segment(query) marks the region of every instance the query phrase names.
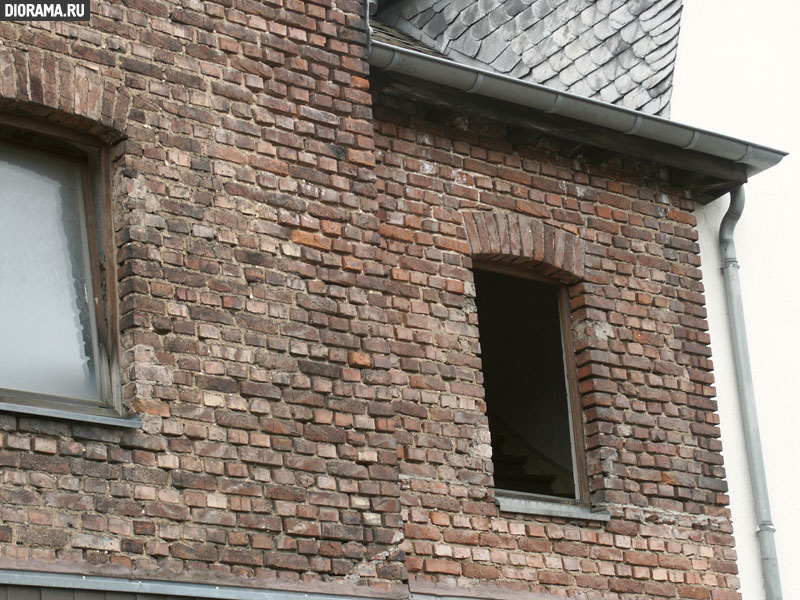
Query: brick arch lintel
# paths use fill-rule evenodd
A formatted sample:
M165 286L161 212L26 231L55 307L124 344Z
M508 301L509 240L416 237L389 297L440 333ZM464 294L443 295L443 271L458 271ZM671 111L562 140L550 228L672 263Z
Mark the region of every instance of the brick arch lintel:
M14 48L0 47L0 111L31 116L90 134L104 142L111 143L122 138L131 105L131 96L120 81L105 79L99 71L67 60L60 60L55 54L33 51L23 52Z
M511 213L487 212L467 212L462 214L473 259L504 262L532 268L539 272L565 283L572 283L583 279L585 259L585 241L576 235L535 218Z

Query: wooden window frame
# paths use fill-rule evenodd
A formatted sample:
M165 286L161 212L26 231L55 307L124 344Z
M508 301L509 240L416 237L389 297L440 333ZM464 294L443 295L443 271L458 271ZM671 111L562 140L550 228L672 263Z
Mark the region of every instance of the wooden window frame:
M113 222L111 179L111 149L109 145L91 135L29 117L1 114L0 125L5 135L0 140L1 145L53 156L75 163L81 174L83 198L83 213L92 290L92 298L90 302L91 322L96 338L98 355L95 361L95 376L98 381L100 402L91 402L74 398L8 389L0 387L0 411L21 413L136 428L142 424L139 418L126 418L121 393L119 320L115 238ZM98 203L93 196L92 176L100 178L100 197ZM97 231L102 226L103 251L102 273ZM90 156L94 152L99 164L95 174L90 171ZM21 141L10 139L16 135L25 137L35 133L36 141ZM95 213L96 204L101 209L100 221Z
M487 271L518 278L527 279L548 285L558 290L558 303L562 353L566 382L567 406L570 428L575 498L567 498L501 489L496 489L496 494L521 501L530 500L535 504L560 505L579 507L585 509L591 509L586 461L586 449L582 403L578 383L576 360L571 325L571 312L568 288L567 284L533 271L498 261L482 260L474 260L472 268ZM530 512L541 514L548 511L533 510L521 512ZM583 513L577 513L573 516L581 517ZM477 319L480 323L480 313Z

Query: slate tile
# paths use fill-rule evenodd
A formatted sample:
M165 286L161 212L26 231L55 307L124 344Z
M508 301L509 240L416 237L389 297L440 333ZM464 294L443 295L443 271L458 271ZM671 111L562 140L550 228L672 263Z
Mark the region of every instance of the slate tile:
M559 72L571 65L572 65L572 61L567 58L563 53L557 53L548 58L548 62L555 71Z
M655 3L648 9L639 15L639 17L644 23L654 18L658 18L660 21L668 17L666 16L658 17L662 12L671 15L676 11L680 11L682 8L682 0L667 0Z
M508 16L512 18L517 16L520 13L524 11L528 7L528 3L522 0L509 0L504 3L503 8Z
M585 79L587 83L593 92L590 96L596 96L595 92L597 92L603 88L608 82L602 75L602 69L598 68L592 72L587 75Z
M504 6L500 6L488 14L490 25L495 29L500 27L511 20L511 18L504 9Z
M497 34L500 38L504 40L506 47L510 47L511 42L518 36L517 29L513 20L509 20L509 21L497 28ZM519 52L516 54L520 54Z
M512 51L510 47L507 46L503 52L499 55L492 65L496 70L503 73L507 73L513 69L516 65L520 63L521 59L520 55Z
M482 40L495 30L491 25L488 15L485 15L482 19L475 23L470 29L470 35L477 40Z
M454 23L456 20L463 11L473 3L473 0L444 0L445 6L442 11L444 16L448 23Z
M667 30L653 35L651 36L655 43L659 46L666 43L675 37L677 37L679 32L679 23L676 22L674 25Z
M580 14L579 14L572 18L571 18L567 24L568 31L573 35L577 37L582 35L591 28L588 24L584 23L581 18Z
M523 60L520 60L517 64L512 70L508 72L508 76L518 79L522 79L532 81L529 75L531 70L531 68L525 64Z
M622 95L626 94L634 88L636 84L628 72L617 78L614 83L616 90Z
M580 38L582 44L584 48L588 51L592 50L603 44L603 40L601 40L596 36L592 30L587 30Z
M508 47L504 40L496 35L491 35L481 41L481 46L480 50L476 56L477 59L485 64L489 65Z
M461 52L465 55L474 58L481 48L480 42L468 34L466 34L451 42L451 46Z
M515 21L520 31L525 31L536 24L540 23L540 19L536 14L532 6L531 6L516 16Z
M664 47L660 48L658 51L651 53L648 57L648 62L653 70L658 73L671 68L674 64L677 56L677 43L670 51L665 53L659 58L654 58L654 55L661 52Z
M569 88L573 84L582 78L582 74L580 72L576 67L574 63L569 63L564 69L560 71L559 75L559 79L561 80L565 87Z
M628 0L627 6L629 11L636 17L640 15L644 12L651 8L654 3L653 0Z
M655 50L648 55L647 60L652 63L658 62L669 55L677 52L679 37L675 36L666 43L662 45L656 50ZM667 66L665 63L661 67L653 67L658 70Z
M653 98L640 109L644 112L669 119L669 104L665 104L664 96Z
M636 84L640 84L653 74L653 71L647 63L639 61L629 72L629 75Z
M577 7L579 3L579 0L568 0L557 7L552 18L555 18L559 26L565 25L572 19L579 14Z
M644 37L634 43L631 47L635 56L639 59L643 59L650 53L658 48L659 46L653 38L649 37ZM642 61L636 60L637 63Z
M608 81L612 84L617 79L629 70L625 68L619 63L618 59L614 61L610 61L603 66L602 69L603 74Z
M601 44L592 50L590 54L591 58L595 65L599 66L603 65L614 57L615 53L610 50L609 45L605 44Z
M530 76L531 80L535 82L543 83L553 77L557 76L558 72L550 66L548 60L540 63L531 69Z
M438 13L423 27L423 31L432 38L435 39L442 35L446 29L448 25L442 13Z
M532 6L533 12L537 19L541 19L547 16L554 10L557 5L553 0L537 0Z
M461 18L457 18L448 28L446 32L448 37L451 39L456 39L460 37L469 29L469 25Z
M623 51L618 54L616 62L617 62L623 70L628 70L632 67L639 62L638 56L634 52L633 48L629 48Z
M618 31L612 26L609 18L605 18L594 25L593 31L594 35L598 37L599 39L604 40L612 36Z
M563 51L567 58L573 61L577 60L580 57L587 53L586 49L582 45L579 39L575 37L575 39L564 47Z
M580 13L580 17L583 23L590 27L594 26L596 23L604 18L604 14L598 10L596 4L592 3Z
M594 90L590 87L588 82L584 76L580 75L579 79L572 84L568 86L568 91L571 93L583 96L590 96L593 94ZM563 72L562 77L563 79Z
M652 20L647 23L648 28L644 30L651 35L659 35L679 24L680 18L680 13L676 13L664 21L654 25L655 20Z
M604 102L611 103L615 103L623 96L617 91L613 82L611 82L602 89L600 91L600 99Z
M639 21L633 21L620 29L619 34L622 40L629 44L632 44L646 35Z
M478 0L477 4L479 5L481 12L485 15L489 13L496 8L502 4L503 0Z
M636 87L623 96L623 101L626 106L634 106L638 107L642 106L651 100L649 94L641 88Z
M626 5L623 5L609 15L610 25L616 30L621 30L626 25L635 19L634 15L631 14Z
M538 47L532 47L525 51L522 55L522 59L524 64L531 68L535 67L541 63L546 60L547 57L543 55ZM551 73L548 77L553 75Z
M605 15L608 15L619 6L619 2L616 0L598 0L596 3L596 7L599 12Z
M587 53L579 57L574 63L578 71L584 76L593 71L600 65L594 62L590 54Z
M411 21L414 25L421 29L425 26L425 24L433 18L437 14L431 7L429 9L416 15Z

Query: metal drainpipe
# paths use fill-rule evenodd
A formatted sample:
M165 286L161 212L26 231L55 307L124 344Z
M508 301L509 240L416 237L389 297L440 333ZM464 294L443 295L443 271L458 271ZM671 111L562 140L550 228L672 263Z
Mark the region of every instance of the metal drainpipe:
M744 210L745 198L743 185L732 190L730 206L720 225L719 240L722 259L722 271L724 280L739 402L744 431L745 445L752 492L757 520L757 536L760 548L764 588L767 600L781 600L782 596L775 540L775 528L772 522L763 455L757 417L754 388L745 326L739 274L739 264L736 256L733 232Z
M378 0L365 0L365 20L367 39L367 58L371 54L372 46L372 29L370 23L370 17L376 13L378 8Z

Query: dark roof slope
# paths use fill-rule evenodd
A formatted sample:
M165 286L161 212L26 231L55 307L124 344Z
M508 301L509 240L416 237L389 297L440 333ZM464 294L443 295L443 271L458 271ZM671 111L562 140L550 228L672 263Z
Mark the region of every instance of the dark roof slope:
M432 50L457 62L655 115L668 116L682 5L682 0L437 0L396 0L381 7L376 19Z

